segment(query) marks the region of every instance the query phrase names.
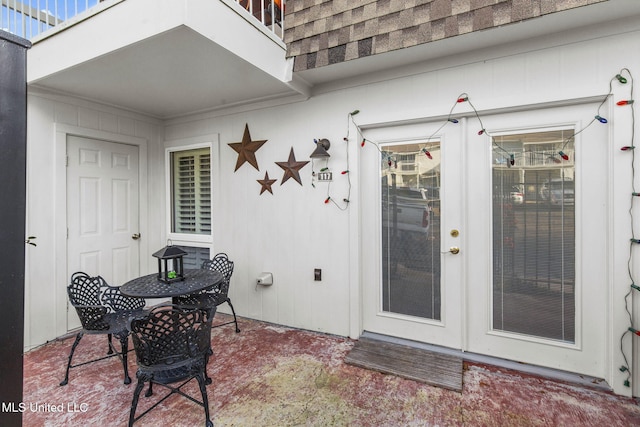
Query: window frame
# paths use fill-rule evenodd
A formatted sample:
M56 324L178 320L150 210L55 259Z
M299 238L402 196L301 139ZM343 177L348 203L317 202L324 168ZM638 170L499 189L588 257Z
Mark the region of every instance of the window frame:
M166 205L166 214L165 223L167 239L171 240L171 244L183 246L208 247L211 251L211 246L213 242L213 179L214 151L212 142L206 142L192 144L168 147L165 151L165 183ZM210 159L210 182L211 218L212 229L209 234L184 233L174 232L172 227L174 206L173 207L172 180L172 170L173 166L172 157L175 153L199 149L209 149Z

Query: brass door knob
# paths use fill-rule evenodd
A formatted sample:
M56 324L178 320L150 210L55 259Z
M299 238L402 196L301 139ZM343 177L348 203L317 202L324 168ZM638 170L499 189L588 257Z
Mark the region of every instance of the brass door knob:
M457 247L451 247L449 250L450 253L454 254L454 255L459 253L460 251L461 250Z
M140 233L136 233L131 236L133 240L136 240L140 239L141 235Z

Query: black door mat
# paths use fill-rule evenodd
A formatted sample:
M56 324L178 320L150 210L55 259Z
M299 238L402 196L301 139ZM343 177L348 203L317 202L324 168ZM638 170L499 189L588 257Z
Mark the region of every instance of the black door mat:
M461 392L462 388L463 362L462 358L454 356L437 353L431 351L364 337L360 337L353 349L346 355L345 362L352 365L394 375L451 390Z

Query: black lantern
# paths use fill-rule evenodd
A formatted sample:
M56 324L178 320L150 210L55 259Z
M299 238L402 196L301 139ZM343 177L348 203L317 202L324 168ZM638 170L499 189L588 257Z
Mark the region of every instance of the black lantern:
M188 253L178 247L169 244L152 255L158 259L158 279L165 283L170 283L184 280L183 256Z

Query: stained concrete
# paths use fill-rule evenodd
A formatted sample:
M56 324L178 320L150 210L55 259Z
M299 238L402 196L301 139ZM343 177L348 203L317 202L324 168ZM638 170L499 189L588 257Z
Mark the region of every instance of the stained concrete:
M214 379L208 390L212 418L216 427L235 426L249 427L272 426L624 426L640 425L640 408L635 400L614 395L606 391L569 384L479 364L465 363L462 392L456 392L344 364L344 357L355 344L351 339L278 326L241 318L241 333L236 334L231 326L214 329L212 336L214 355L209 364L209 373ZM126 426L135 381L130 385L123 385L120 360L112 359L72 369L68 386L59 386L73 339L53 341L24 355L24 426L83 426L87 425ZM204 413L202 408L179 396L173 396L141 419L135 426L204 426ZM104 353L107 344L105 336L85 336L77 351L78 361ZM136 373L135 356L131 352L130 373ZM147 407L150 398L141 397L139 409ZM63 408L62 412L51 412L48 408ZM197 395L195 383L188 389ZM222 314L216 314L221 321L228 318ZM160 387L154 390L160 396Z

